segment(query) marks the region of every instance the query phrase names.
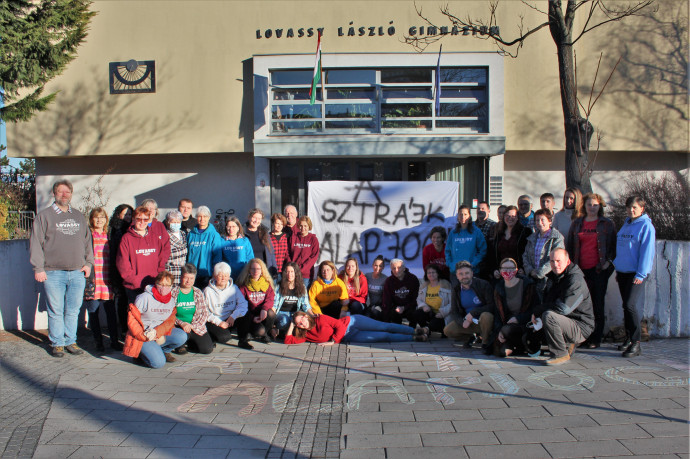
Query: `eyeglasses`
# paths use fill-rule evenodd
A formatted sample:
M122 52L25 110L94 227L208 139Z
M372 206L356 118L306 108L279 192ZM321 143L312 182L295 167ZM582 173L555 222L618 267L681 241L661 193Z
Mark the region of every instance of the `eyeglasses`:
M170 284L156 284L156 286L163 287L172 287L172 285Z
M148 220L148 218L135 218L134 221L139 222L147 222Z

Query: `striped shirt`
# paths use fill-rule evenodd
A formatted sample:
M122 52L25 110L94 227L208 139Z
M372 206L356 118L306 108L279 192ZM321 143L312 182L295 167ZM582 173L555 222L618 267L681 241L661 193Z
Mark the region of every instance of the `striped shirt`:
M93 299L100 300L109 300L113 299L113 295L109 287L109 260L110 248L107 233L100 233L93 231L92 233L94 253L94 264L95 290Z

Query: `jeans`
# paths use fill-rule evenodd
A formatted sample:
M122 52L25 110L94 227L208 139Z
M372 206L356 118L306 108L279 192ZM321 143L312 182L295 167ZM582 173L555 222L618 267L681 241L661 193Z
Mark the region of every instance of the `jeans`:
M103 307L106 313L111 346L115 345L119 340L119 334L117 316L114 302L111 300L85 300L88 304L89 320L89 324L95 340L97 344L103 344L103 338L99 313L100 308Z
M76 343L77 333L78 317L82 304L86 280L82 271L77 270L69 271L46 271L47 279L44 283L44 289L47 301L49 335L50 343L54 347L70 345Z
M292 320L293 313L285 311L277 311L274 325L276 329L283 330L287 330L289 325Z
M622 299L622 304L624 315L624 324L628 338L633 342L639 342L641 338L641 333L638 309L642 309L644 302L644 295L646 278L641 284L634 284L635 273L616 272L616 278Z
M609 279L614 269L612 264L606 270L598 271L594 268L582 270L591 296L595 321L595 326L593 332L586 341L593 344L599 345L602 341L605 324L605 298Z
M382 322L375 320L363 315L354 315L350 317L350 322L342 341L347 342L372 343L377 342L405 342L412 341L415 331L413 328L399 324Z
M147 341L143 343L139 356L147 366L156 369L163 367L166 362L165 353L168 353L184 344L187 339L187 334L182 329L174 327L171 331L171 335L165 336L165 343L162 345L157 344L156 341Z
M364 314L365 310L365 306L360 302L355 300L350 300L349 306L348 306L350 314Z

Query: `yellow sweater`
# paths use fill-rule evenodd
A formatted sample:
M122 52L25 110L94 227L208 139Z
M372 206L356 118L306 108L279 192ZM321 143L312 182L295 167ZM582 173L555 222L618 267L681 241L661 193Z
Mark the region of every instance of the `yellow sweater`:
M321 314L321 307L325 307L336 300L348 300L349 298L347 288L344 283L340 278L336 277L331 284L325 284L323 280L319 277L312 285L309 290L309 298L313 314ZM342 311L348 311L348 306L343 306Z

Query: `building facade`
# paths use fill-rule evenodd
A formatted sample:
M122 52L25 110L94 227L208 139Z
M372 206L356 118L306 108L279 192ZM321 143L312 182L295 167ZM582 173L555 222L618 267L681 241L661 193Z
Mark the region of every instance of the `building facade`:
M77 58L47 89L61 91L52 107L29 122L8 127L9 156L36 158L38 208L50 204L50 186L56 177L69 177L75 182L75 206L90 200L86 192L98 185L110 211L119 203L137 204L146 198L155 198L163 211L174 208L183 196L210 207L218 221L233 213L242 220L250 208L260 207L269 214L293 203L305 214L309 180L458 181L461 202L471 205L477 200L514 205L519 194L555 193L558 201L565 187L563 128L555 47L546 28L529 39L516 58L501 56L482 30L453 28L439 12L440 2L417 2L417 8L438 27L432 27L419 15L412 1L193 1L144 0L133 2L105 0L92 3L96 14ZM606 198L617 196L629 171L668 171L688 173L687 70L666 52L679 47L687 53L688 1L660 2L655 22L644 16L603 27L586 35L576 46L581 97L585 106L594 79L595 97L619 56L622 60L589 118L600 133L591 143L597 151L592 187ZM521 13L527 26L537 26L544 16L518 2L505 2L499 6L495 25L505 37L517 34ZM485 1L454 1L447 6L457 17L488 15ZM653 67L686 75L670 97L663 78L638 70ZM310 94L318 35L322 33L322 73L312 104ZM419 53L405 42L405 36L444 37ZM685 29L678 38L665 30L666 23L685 20ZM599 75L595 72L601 52L604 57Z

